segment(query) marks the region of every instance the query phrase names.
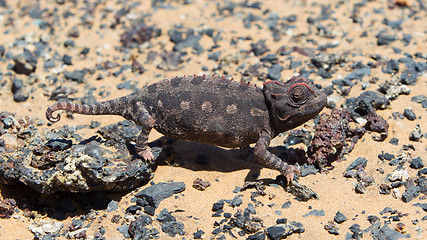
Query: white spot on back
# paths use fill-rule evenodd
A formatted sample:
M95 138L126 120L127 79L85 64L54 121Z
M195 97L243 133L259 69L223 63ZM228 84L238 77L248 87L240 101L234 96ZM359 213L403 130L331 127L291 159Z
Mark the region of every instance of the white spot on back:
M234 104L230 104L232 105L228 105L226 108L226 113L229 114L233 114L237 113L237 106Z
M256 108L252 108L250 111L251 115L256 117L263 116L264 112L265 111L260 110L262 109Z
M181 109L186 110L190 109L190 102L188 101L182 101L180 104Z
M212 104L210 102L206 101L201 105L201 107L202 111L209 112L213 111L212 110Z

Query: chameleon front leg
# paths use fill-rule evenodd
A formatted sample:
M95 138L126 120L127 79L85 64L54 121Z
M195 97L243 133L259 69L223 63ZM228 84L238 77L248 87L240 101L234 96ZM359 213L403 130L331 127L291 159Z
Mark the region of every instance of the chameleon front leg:
M152 153L151 149L148 145L148 138L149 134L154 126L154 119L148 112L144 107L140 106L139 111L137 115L137 119L134 120L138 125L142 127L142 129L136 140L136 142L135 149L137 154L143 158L145 162L149 163L153 163L154 161L154 157Z
M264 131L261 135L254 148L254 154L258 161L268 167L277 170L286 177L288 182L292 182L295 173L299 174L300 172L299 168L293 165L289 165L283 161L278 157L267 150L271 140L271 135Z

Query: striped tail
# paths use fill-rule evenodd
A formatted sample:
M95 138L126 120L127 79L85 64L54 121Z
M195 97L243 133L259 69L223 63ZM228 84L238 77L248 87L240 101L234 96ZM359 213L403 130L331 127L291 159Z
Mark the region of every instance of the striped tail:
M78 104L67 102L58 102L48 107L46 111L46 118L51 122L58 122L61 118L60 114L53 116L54 111L63 110L69 111L75 113L89 115L119 115L123 116L123 111L126 110L122 107L126 104L128 99L123 99L126 97L122 97L108 101L91 104Z

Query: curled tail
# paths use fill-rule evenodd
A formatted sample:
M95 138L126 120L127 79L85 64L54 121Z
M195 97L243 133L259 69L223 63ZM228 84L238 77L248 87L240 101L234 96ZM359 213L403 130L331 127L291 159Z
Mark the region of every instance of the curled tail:
M128 102L129 98L123 97L108 101L91 104L78 104L67 102L58 102L48 107L46 111L46 118L51 122L58 122L61 118L59 113L55 116L52 114L56 111L60 110L64 110L69 111L75 113L89 115L119 115L124 116L124 113L126 113L129 106Z

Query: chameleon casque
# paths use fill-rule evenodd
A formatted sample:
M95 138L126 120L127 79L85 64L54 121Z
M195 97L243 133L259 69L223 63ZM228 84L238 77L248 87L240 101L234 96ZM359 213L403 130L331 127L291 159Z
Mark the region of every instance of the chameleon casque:
M108 101L85 105L63 102L56 103L47 108L46 116L49 121L56 122L60 120L60 115L51 115L58 110L65 110L75 113L91 115L119 115L134 122L143 128L136 140L136 151L147 162L153 162L154 158L150 148L147 144L149 134L152 128L170 138L200 142L230 148L244 148L255 142L254 156L261 163L284 174L288 181L292 181L295 173L300 173L297 166L289 165L267 150L272 138L283 132L294 128L314 117L325 107L328 98L309 81L301 77L294 77L286 82L270 81L265 82L263 88L215 76L199 76L194 75L166 79L148 86L129 95Z

